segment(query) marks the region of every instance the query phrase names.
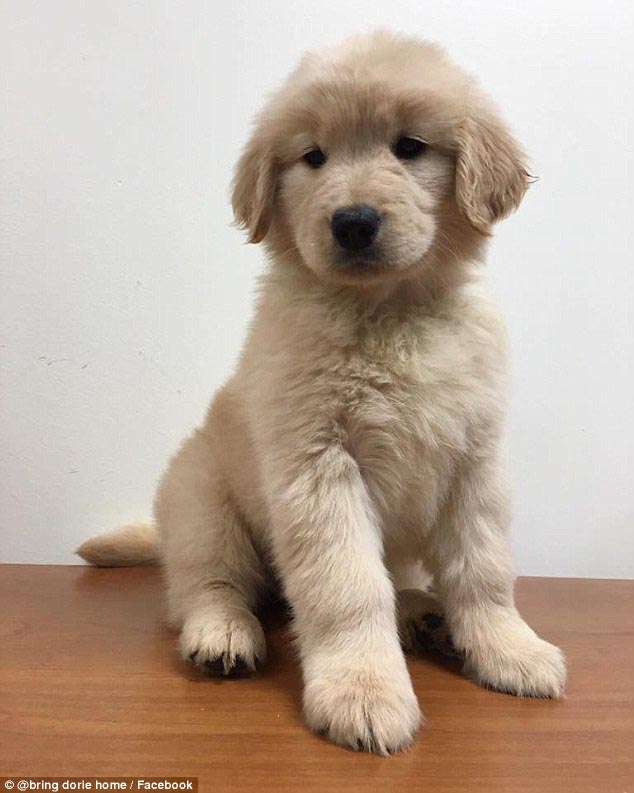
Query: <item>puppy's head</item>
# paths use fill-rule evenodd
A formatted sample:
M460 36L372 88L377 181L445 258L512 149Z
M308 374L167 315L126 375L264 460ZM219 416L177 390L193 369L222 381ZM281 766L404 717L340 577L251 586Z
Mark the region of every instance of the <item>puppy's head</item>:
M335 49L307 56L258 117L254 131L237 165L233 190L233 206L238 223L248 230L250 242L265 240L275 254L294 259L323 278L340 283L361 284L422 275L472 256L494 222L516 209L525 191L528 177L519 147L476 86L433 45L384 33L352 39Z

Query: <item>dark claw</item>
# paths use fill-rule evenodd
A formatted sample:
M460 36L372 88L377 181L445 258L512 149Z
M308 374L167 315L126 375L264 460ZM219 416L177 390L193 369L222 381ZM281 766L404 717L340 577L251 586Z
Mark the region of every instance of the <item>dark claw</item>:
M247 671L249 668L245 660L240 655L236 655L233 667L236 671Z
M416 639L418 644L422 647L426 649L432 649L436 646L432 635L428 631L416 628L415 633Z
M229 677L231 678L244 677L250 674L252 670L243 657L238 655L234 658L232 663L227 669L226 664L226 655L222 654L214 658L205 660L204 665L204 671L215 677ZM195 659L190 656L191 660Z
M444 623L444 619L441 615L434 613L428 613L423 616L423 620L429 629L434 630L440 628Z
M246 676L250 674L252 670L241 656L237 655L234 660L233 665L229 669L226 676L233 677L242 677Z
M225 670L223 656L218 656L217 658L211 659L205 661L205 667L208 672L214 676L222 676L225 674Z
M462 657L462 654L456 648L452 640L451 635L447 634L445 641L445 646L444 650L445 654L450 657L458 659Z

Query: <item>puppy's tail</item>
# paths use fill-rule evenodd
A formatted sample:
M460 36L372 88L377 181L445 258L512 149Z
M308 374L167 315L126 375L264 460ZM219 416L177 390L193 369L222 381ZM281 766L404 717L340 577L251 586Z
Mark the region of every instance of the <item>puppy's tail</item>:
M92 565L107 567L150 565L157 564L160 560L158 531L154 525L142 523L126 525L88 540L77 548L75 553Z

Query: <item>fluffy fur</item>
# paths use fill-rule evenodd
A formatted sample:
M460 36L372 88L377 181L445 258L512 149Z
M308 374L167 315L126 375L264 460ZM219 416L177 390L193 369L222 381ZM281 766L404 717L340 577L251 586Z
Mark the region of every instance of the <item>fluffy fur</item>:
M265 593L278 579L292 608L304 679L304 713L308 726L344 746L388 754L410 744L421 718L399 641L413 647L421 619L441 612L467 673L483 685L518 695L557 697L563 692L565 669L561 651L539 638L518 615L513 598L514 575L507 542L508 490L500 453L506 389L505 333L497 312L479 282L478 272L492 224L518 207L528 181L522 151L477 86L434 45L379 32L305 58L260 114L236 170L232 199L236 218L253 242L265 243L270 264L261 282L257 307L235 374L215 396L203 426L188 439L171 462L156 495L155 511L171 619L179 628L181 653L203 668L223 674L252 669L265 660L265 638L254 610ZM330 232L330 218L337 207L369 203L381 214L380 234L367 259L341 254ZM92 562L152 561L146 528L135 546L110 536L81 547L80 552ZM396 159L392 147L401 136L415 136L429 144L424 154L411 162ZM303 154L317 145L328 156L324 166L314 171L302 160ZM435 595L424 593L423 565L433 576Z

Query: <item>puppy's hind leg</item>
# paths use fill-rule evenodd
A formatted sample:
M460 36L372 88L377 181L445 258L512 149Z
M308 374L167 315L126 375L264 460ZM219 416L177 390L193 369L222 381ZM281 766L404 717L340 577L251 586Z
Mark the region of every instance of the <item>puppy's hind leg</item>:
M435 593L418 589L402 589L397 594L397 606L399 635L403 649L407 652L415 652L420 651L436 653L452 658L460 657L456 650L445 619L442 605Z
M208 435L199 431L186 441L171 463L158 491L155 506L156 518L162 538L170 619L181 631L179 645L182 656L210 674L221 676L237 676L252 671L265 660L265 639L261 625L253 612L265 584L262 565L253 546L249 532L219 468L220 451Z
M433 578L423 567L419 560L404 560L388 556L386 560L397 594L397 614L399 635L402 648L407 652L425 651L437 653L454 658L457 654L444 617L442 604L433 590Z

